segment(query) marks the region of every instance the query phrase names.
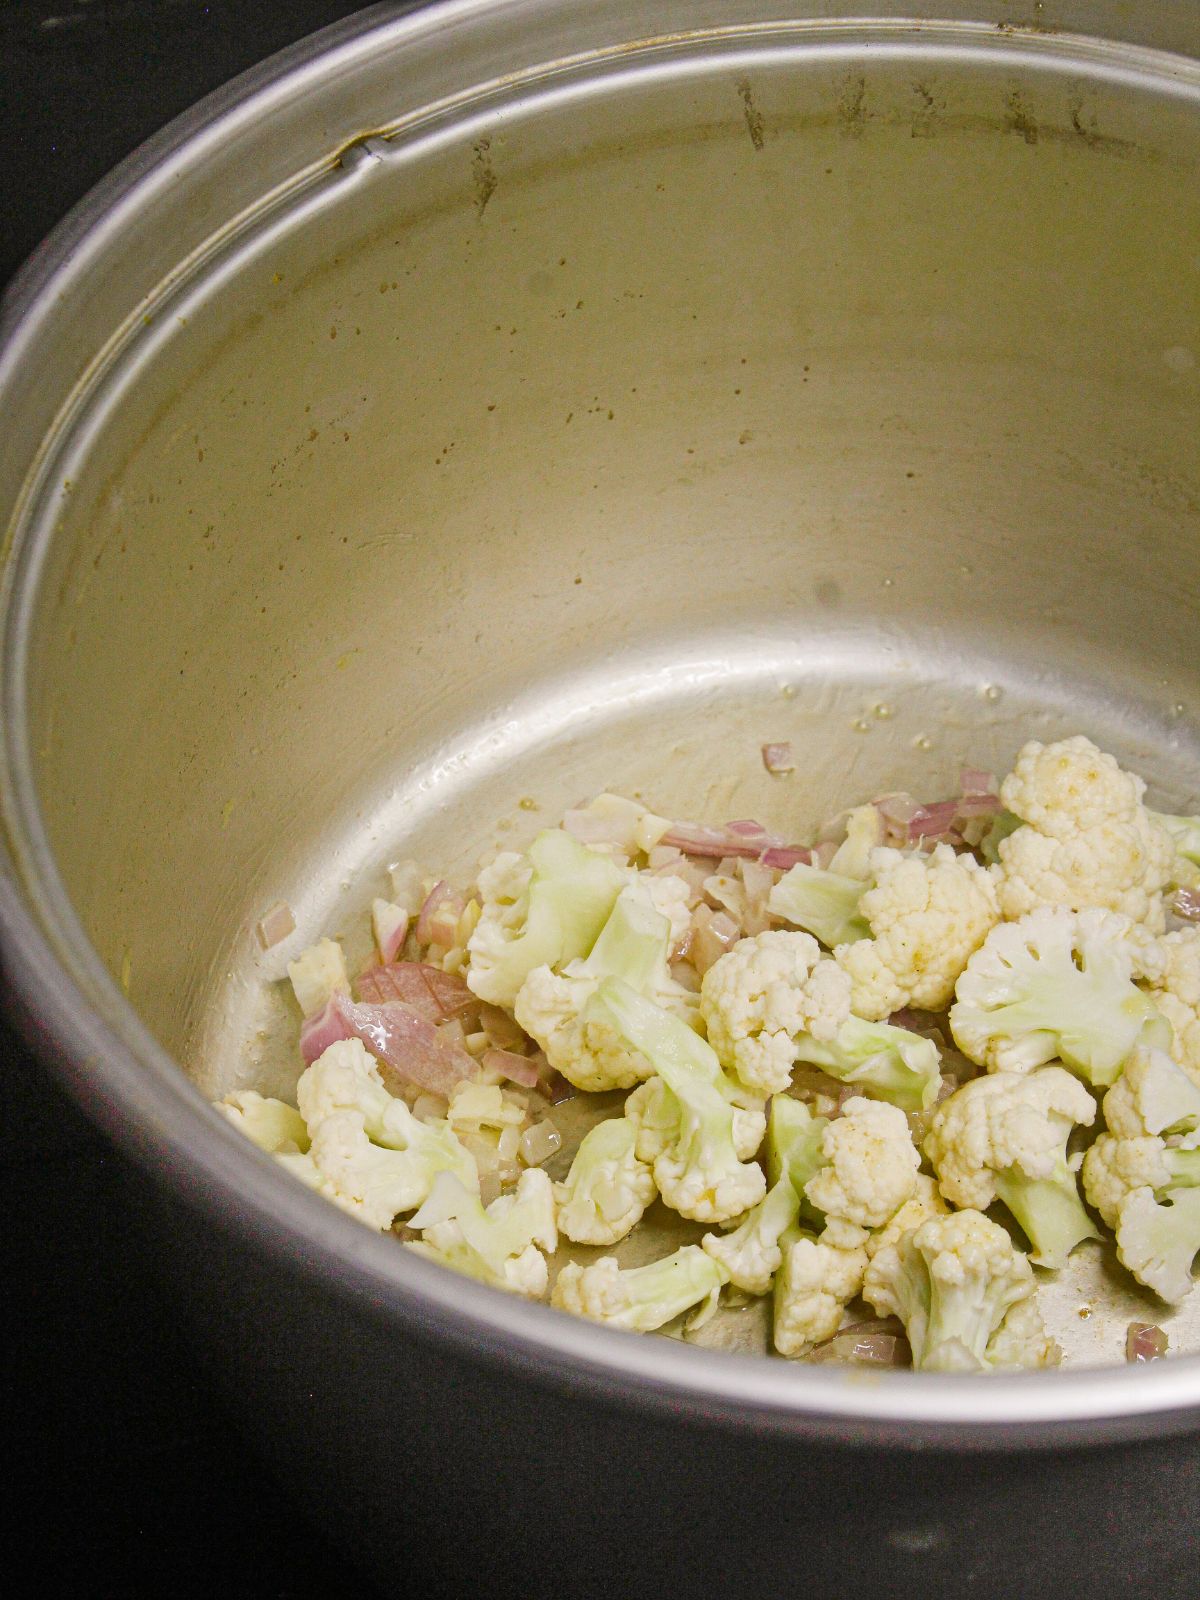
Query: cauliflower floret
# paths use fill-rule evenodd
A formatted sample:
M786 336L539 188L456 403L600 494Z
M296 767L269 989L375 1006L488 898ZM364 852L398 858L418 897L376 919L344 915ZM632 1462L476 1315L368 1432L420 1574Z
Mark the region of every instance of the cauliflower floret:
M1155 1004L1172 1026L1176 1059L1194 1079L1200 1082L1200 928L1190 927L1166 935L1157 942L1163 961L1163 970L1149 977L1150 992Z
M708 969L702 981L700 1006L709 1040L723 1061L747 1085L773 1094L786 1090L797 1055L796 1035L808 1034L820 1041L832 1040L850 1013L850 982L834 961L822 957L816 940L803 932L769 931L742 940Z
M1169 834L1153 820L1142 803L1145 786L1142 778L1122 770L1112 756L1102 752L1086 737L1079 735L1046 746L1034 740L1024 746L999 792L1006 808L1024 823L999 844L1000 904L1005 919L1014 920L1043 905L1075 910L1097 907L1120 912L1158 934L1164 927L1163 891L1170 884L1176 850Z
M671 938L669 919L656 908L648 875L639 875L621 891L587 959L571 961L561 975L542 965L530 972L515 1000L515 1015L520 1025L542 1046L551 1065L578 1088L593 1092L624 1088L648 1077L652 1070L642 1053L632 1050L602 1010L589 1004L603 979L613 975L691 1024L696 1018L697 998L672 980L668 966Z
M636 1127L627 1117L609 1118L595 1125L581 1141L566 1181L555 1186L560 1231L571 1241L591 1245L612 1245L626 1236L640 1219L657 1192L650 1166L638 1159L635 1151Z
M1003 1337L999 1336L1014 1308L1035 1295L1036 1286L1030 1262L1015 1248L1006 1231L977 1211L970 1209L928 1220L875 1253L866 1270L862 1294L881 1315L896 1314L905 1324L915 1369L950 1371L988 1371L1002 1364L1051 1364L1059 1358L1058 1348L1037 1333L1037 1316L1027 1308Z
M446 1121L419 1121L404 1101L391 1095L383 1083L377 1064L357 1038L334 1042L302 1075L297 1084L297 1100L311 1139L311 1159L327 1185L362 1208L363 1219L382 1229L389 1227L398 1214L423 1204L439 1172L453 1173L469 1191L478 1192L479 1177L476 1163Z
M781 1270L776 1277L772 1340L779 1354L790 1357L802 1356L814 1345L832 1337L839 1328L846 1305L861 1292L868 1261L866 1245L869 1234L863 1228L835 1219L828 1224L818 1239L803 1235L786 1241Z
M1182 1143L1191 1147L1200 1140L1200 1089L1170 1056L1158 1048L1138 1047L1131 1055L1120 1077L1104 1097L1103 1108L1108 1131L1119 1138L1135 1139L1145 1135L1179 1135Z
M265 1097L253 1090L233 1091L215 1104L215 1108L265 1153L303 1153L309 1150L309 1138L305 1121L297 1109L276 1098Z
M735 1106L740 1090L726 1078L713 1049L676 1017L645 999L619 978L605 978L592 1003L602 1007L628 1044L647 1058L666 1089L628 1100L625 1115L638 1118L638 1154L646 1159L641 1125L652 1110L655 1118L654 1143L659 1147L653 1163L654 1180L665 1204L694 1220L715 1223L739 1216L763 1198L766 1186L761 1168L740 1159L735 1141ZM678 1108L674 1127L669 1122L671 1101Z
M1084 1239L1100 1237L1080 1200L1065 1146L1074 1125L1091 1126L1097 1111L1088 1089L1062 1068L1052 1066L1029 1074L997 1073L969 1081L938 1108L923 1147L936 1170L942 1194L956 1206L984 1211L997 1197L1003 1201L1029 1238L1037 1264L1057 1269L1064 1265L1071 1251Z
M636 1152L639 1160L651 1163L677 1138L680 1118L680 1105L660 1077L653 1077L633 1091L626 1099L624 1113L634 1125L636 1132ZM767 1124L762 1098L744 1090L745 1103L740 1104L737 1099L730 1099L733 1114L732 1138L736 1155L743 1161L753 1158L761 1146ZM735 1095L740 1087L725 1078L723 1082Z
M881 1020L905 1006L937 1011L949 1004L962 971L1001 916L992 874L971 857L957 855L948 844L937 844L929 856L911 855L884 847L872 851L869 859L875 882L859 900L859 913L870 925L871 937L836 946L834 956L852 980L851 1009L865 1020Z
M480 999L511 1010L522 985L534 967L555 966L588 955L630 873L607 856L587 849L561 830L546 830L533 841L526 858L505 851L478 878L480 912L467 944L470 961L465 975L467 984Z
M644 1332L654 1331L701 1302L709 1302L692 1325L697 1326L714 1309L723 1283L727 1281L724 1266L695 1245L686 1246L661 1260L636 1268L622 1269L615 1257L604 1257L585 1267L570 1262L559 1272L550 1301L556 1308L629 1330Z
M881 1249L894 1247L904 1233L913 1231L924 1222L934 1217L948 1215L951 1210L942 1197L935 1179L920 1171L916 1179L916 1188L912 1197L904 1203L884 1227L871 1233L866 1244L868 1257L872 1258Z
M1115 1232L1118 1258L1131 1274L1169 1303L1183 1300L1192 1288L1191 1267L1200 1245L1200 1149L1169 1146L1162 1137L1149 1135L1127 1139L1103 1133L1088 1151L1083 1162L1083 1184L1088 1198Z
M827 1122L813 1116L802 1102L778 1094L771 1103L767 1164L771 1186L764 1199L749 1212L742 1224L724 1235L706 1234L701 1246L724 1265L733 1284L744 1292L757 1295L765 1294L782 1259L782 1236L797 1223L805 1185L823 1162L822 1141Z
M920 1158L912 1142L905 1113L885 1102L855 1096L845 1103L842 1115L829 1123L822 1138L822 1154L826 1164L805 1184L805 1197L828 1218L844 1220L866 1228L882 1227L914 1193Z
M410 1226L423 1230L423 1239L409 1243L413 1250L481 1281L532 1298L542 1298L548 1285L548 1269L545 1252L552 1255L558 1245L553 1186L547 1174L539 1168L528 1168L521 1175L514 1193L501 1195L485 1209L478 1198L449 1173L441 1174L420 1210L410 1220Z
M939 1051L933 1040L903 1028L880 1022L867 1022L851 1014L832 1041L824 1044L807 1035L797 1038L797 1060L814 1064L841 1082L867 1086L878 1097L906 1111L928 1110L935 1102L942 1083Z
M336 1193L358 1204L363 1220L381 1230L389 1229L398 1214L417 1208L428 1195L434 1176L427 1163L408 1151L381 1147L369 1140L361 1112L348 1110L332 1113L312 1130L311 1160L323 1179Z
M1122 915L1093 908L1078 912L1046 907L994 929L961 976L948 1020L956 1043L969 1058L992 1071L1026 1072L1057 1057L1099 1087L1113 1082L1127 1056L1144 1032L1151 1039L1169 1036L1167 1024L1148 997L1132 982L1161 963L1157 943Z

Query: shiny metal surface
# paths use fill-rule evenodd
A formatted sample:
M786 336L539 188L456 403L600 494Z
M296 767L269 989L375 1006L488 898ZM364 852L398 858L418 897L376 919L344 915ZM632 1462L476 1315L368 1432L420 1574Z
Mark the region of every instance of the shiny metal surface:
M1198 1362L994 1381L860 1376L621 1336L451 1280L297 1188L208 1113L202 1096L242 1082L280 1088L293 1073L276 982L292 944L262 957L251 929L276 898L296 908L296 946L322 929L351 931L388 858L414 853L451 872L606 783L689 815L755 814L794 833L876 786L937 790L963 760L1001 766L1027 736L1084 728L1148 776L1161 806L1200 805L1200 689L1192 652L1200 550L1200 25L1095 4L1060 8L1062 28L1138 35L1124 44L1025 26L1004 7L943 5L941 22L841 20L833 6L782 21L751 1L655 6L452 4L337 30L323 50L266 73L117 181L32 270L10 304L0 378L6 420L0 491L13 510L4 578L4 825L12 869L2 891L7 962L65 1054L64 1073L96 1117L192 1203L308 1262L315 1282L504 1366L661 1409L861 1440L1008 1446L1193 1425ZM1055 1305L1081 1359L1117 1359L1077 1306L1128 1293L1086 1264ZM761 772L757 749L785 737L806 753L803 771L782 785Z

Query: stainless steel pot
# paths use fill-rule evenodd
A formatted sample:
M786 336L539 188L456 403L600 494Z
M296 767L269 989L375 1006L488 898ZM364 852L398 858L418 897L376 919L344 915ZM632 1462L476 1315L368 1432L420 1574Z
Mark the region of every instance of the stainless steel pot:
M904 5L775 7L761 0L459 1L410 12L378 7L245 78L146 147L61 227L9 296L0 361L0 498L11 511L3 579L3 936L9 980L76 1097L146 1174L144 1205L219 1378L241 1396L248 1425L349 1545L395 1586L415 1541L438 1553L447 1591L586 1595L749 1586L780 1595L885 1573L891 1591L1010 1593L1016 1570L1083 1587L1113 1566L1182 1595L1164 1562L1190 1520L1200 1362L986 1380L845 1373L610 1333L446 1275L304 1192L210 1113L205 1097L240 1083L283 1089L295 1073L277 981L292 944L263 955L252 928L274 899L295 908L296 941L354 919L399 849L453 870L602 783L642 791L662 810L760 815L795 830L889 780L936 790L963 759L1000 765L1027 735L1085 728L1149 776L1162 806L1200 802L1200 683L1191 649L1200 560L1200 16L1188 6L941 4L922 22ZM1055 1300L1079 1361L1118 1360L1118 1322L1077 1310L1127 1295L1096 1259ZM758 745L782 736L805 751L805 771L785 787L760 771ZM1135 1470L1178 1512L1148 1533Z

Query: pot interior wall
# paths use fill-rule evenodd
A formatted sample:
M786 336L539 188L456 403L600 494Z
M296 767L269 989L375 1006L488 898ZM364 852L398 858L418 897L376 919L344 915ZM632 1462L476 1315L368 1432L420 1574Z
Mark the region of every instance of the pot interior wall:
M88 934L151 1028L210 1094L247 1083L284 1091L295 1077L292 1018L277 981L295 950L330 928L360 949L359 913L398 854L466 873L483 850L524 839L558 807L602 786L641 793L659 809L708 818L748 814L799 838L832 809L886 787L944 790L962 762L1001 767L1025 738L1084 729L1148 775L1160 804L1200 805L1200 690L1192 645L1200 571L1200 115L1184 84L1117 74L1050 48L969 50L934 33L902 48L802 50L782 36L650 50L504 88L353 151L164 297L125 346L79 435L40 592L31 677L39 791L58 865ZM252 936L263 910L281 898L296 911L296 935L266 955ZM770 780L757 753L766 739L792 739L801 770Z

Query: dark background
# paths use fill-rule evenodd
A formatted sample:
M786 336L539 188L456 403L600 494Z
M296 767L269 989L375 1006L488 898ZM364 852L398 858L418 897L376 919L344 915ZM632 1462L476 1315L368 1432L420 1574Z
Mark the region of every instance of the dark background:
M4 1501L11 1528L4 1566L13 1593L105 1599L201 1593L272 1600L371 1592L346 1560L298 1515L197 1376L173 1329L171 1311L140 1258L117 1161L9 1026L0 1023L0 1115L4 1147L0 1243L7 1334L2 1406L9 1419ZM328 0L0 0L0 287L66 211L120 159L194 101L287 44L359 8ZM430 1593L416 1571L406 1587Z

